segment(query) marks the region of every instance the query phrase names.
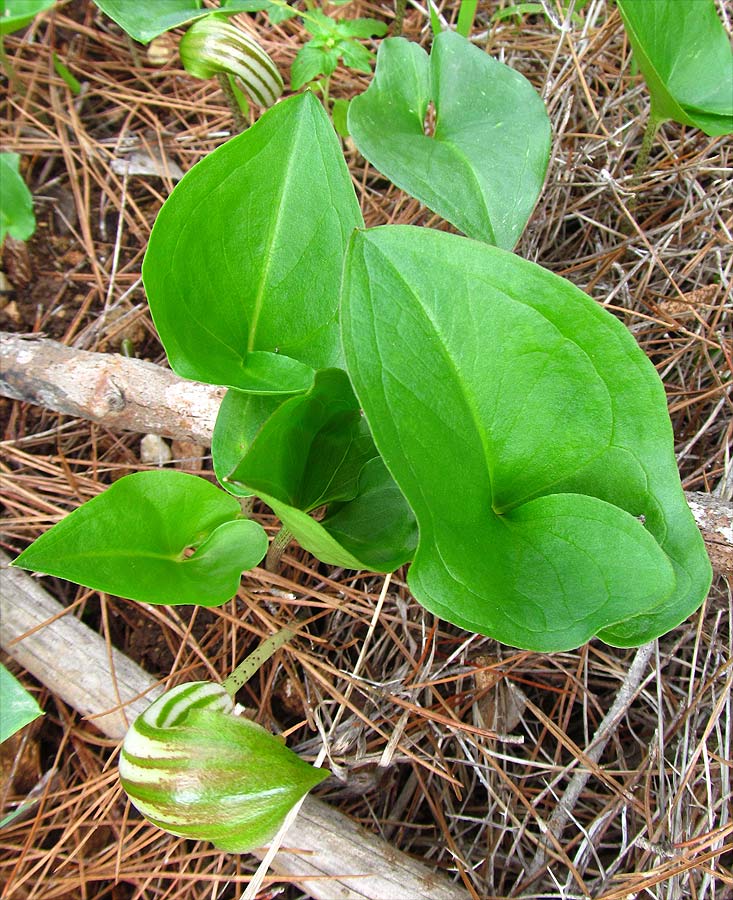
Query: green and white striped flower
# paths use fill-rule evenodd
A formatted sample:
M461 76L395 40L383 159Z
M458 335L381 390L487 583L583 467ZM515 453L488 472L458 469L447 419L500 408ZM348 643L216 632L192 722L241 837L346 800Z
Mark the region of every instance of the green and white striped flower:
M152 823L174 835L211 841L219 849L241 854L269 842L294 804L330 773L311 766L286 747L284 742L257 724L234 714L234 702L223 686L208 682L191 682L166 692L138 717L126 735L118 762L121 782L134 806Z
M257 42L232 24L216 16L208 16L193 23L181 39L179 51L184 68L195 77L207 79L219 73L233 76L242 90L263 107L270 107L280 97L284 89L283 79L273 61Z

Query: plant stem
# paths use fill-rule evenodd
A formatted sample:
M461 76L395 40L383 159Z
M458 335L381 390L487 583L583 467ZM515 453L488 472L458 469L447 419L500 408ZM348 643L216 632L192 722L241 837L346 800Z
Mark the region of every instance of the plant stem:
M327 76L319 82L321 87L322 97L323 104L325 109L330 115L329 104L330 80L330 76Z
M15 91L22 92L22 85L9 58L6 53L2 37L0 35L0 64L6 75L10 86Z
M233 698L237 692L278 649L293 638L298 628L286 625L265 640L235 668L233 672L223 681L222 685Z
M402 35L405 14L406 10L407 0L395 0L395 16L393 24L392 35L394 36L398 36Z
M277 571L282 556L286 548L293 538L292 532L284 525L275 536L271 542L266 556L265 567L268 571L273 572Z
M254 507L254 495L249 495L239 499L240 508L243 515L247 518L252 518Z
M663 120L655 115L653 111L650 114L644 133L640 150L635 165L632 178L633 185L636 185L641 179L647 170L651 149L657 132Z
M247 128L247 124L241 111L239 104L230 84L228 75L224 73L217 73L216 77L220 87L226 99L231 112L234 124L234 130L239 133L243 132Z
M456 31L464 37L469 38L472 29L478 4L478 0L461 0L456 27Z

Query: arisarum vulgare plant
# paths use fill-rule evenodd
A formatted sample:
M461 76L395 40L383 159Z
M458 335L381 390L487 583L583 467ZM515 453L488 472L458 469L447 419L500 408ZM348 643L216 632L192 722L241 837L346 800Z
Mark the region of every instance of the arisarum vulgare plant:
M455 184L465 193L475 175L477 228L455 217L454 223L481 240L414 227L365 228L337 137L320 103L308 93L279 102L246 132L220 147L185 176L161 209L142 268L152 314L172 366L179 375L229 387L213 437L214 469L226 493L208 484L200 506L193 488L183 507L173 487L183 476L173 472L142 473L121 480L106 494L74 512L22 554L16 563L148 602L221 603L235 592L240 571L259 562L266 549L260 527L242 518L236 497L260 496L306 548L328 564L385 571L411 561L408 582L417 601L450 622L522 648L550 651L574 648L594 636L621 646L642 643L676 626L700 605L710 584L711 569L677 474L664 391L654 368L621 323L569 282L510 252L537 197L549 149L546 116L531 88L455 34L441 34L429 58L397 43L381 54L376 84L353 104L352 121L374 138L373 120L409 121L410 145L434 157L434 168L416 155L415 170L435 197L448 197ZM485 134L469 108L496 113L488 167L480 171L472 153ZM418 133L432 99L437 119L434 136ZM417 62L401 85L397 60L406 55ZM451 80L456 72L472 72L460 98ZM135 486L135 511L130 511L126 484ZM130 537L136 515L144 542ZM402 109L414 87L417 106ZM462 152L466 165L450 168Z

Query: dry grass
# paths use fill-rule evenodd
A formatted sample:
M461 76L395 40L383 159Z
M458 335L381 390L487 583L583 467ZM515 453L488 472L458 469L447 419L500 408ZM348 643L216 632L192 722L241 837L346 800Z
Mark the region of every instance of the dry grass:
M513 651L441 623L415 605L399 572L393 577L358 679L352 676L384 579L327 568L292 546L277 577L258 570L246 576L237 599L214 611L142 607L47 579L48 588L157 677L221 677L253 646L268 620L311 615L313 641L278 655L243 692L262 723L288 730L290 746L313 759L326 741L334 774L319 793L395 845L452 874L475 897L721 899L733 897L731 586L718 582L700 613L641 653L638 689L627 679L635 655L593 642L575 652L550 655ZM629 51L615 9L601 0L590 0L581 24L564 30L555 13L489 27L488 15L499 3L484 3L477 26L489 50L528 75L543 93L553 120L555 139L547 186L518 251L571 279L622 318L654 361L666 385L685 488L731 497L731 144L669 123L663 127L640 183L632 176L648 109L648 93L631 71ZM4 328L43 331L79 348L114 349L128 336L142 357L164 361L144 301L139 271L149 229L172 181L116 174L112 163L130 149L153 149L185 170L226 138L231 120L217 84L190 79L174 60L157 70L89 2L73 2L5 44L23 89L10 91L2 102L4 148L19 151L37 202L39 230L29 247L34 276L2 310ZM18 824L0 831L0 883L7 900L209 900L239 897L255 863L163 835L132 813L115 779L114 746L46 689L34 687L48 716L15 747L14 781L3 767L5 802L19 801L45 771L40 803ZM12 553L117 476L140 468L139 438L1 400L5 423L0 469L5 508L2 544ZM392 187L346 148L368 223L437 223L430 214ZM296 22L270 29L259 16L247 21L284 70L303 40ZM590 740L625 683L629 690L600 758L595 760ZM54 49L85 87L75 99L53 70ZM339 70L332 91L349 97L366 86L368 78ZM406 34L427 41L425 12L409 5ZM391 18L391 6L353 1L346 13ZM299 889L270 878L261 895L298 898ZM590 774L571 806L567 790L577 772ZM560 838L547 840L545 827L567 812ZM260 520L274 532L277 523L262 509ZM211 468L208 457L184 466Z

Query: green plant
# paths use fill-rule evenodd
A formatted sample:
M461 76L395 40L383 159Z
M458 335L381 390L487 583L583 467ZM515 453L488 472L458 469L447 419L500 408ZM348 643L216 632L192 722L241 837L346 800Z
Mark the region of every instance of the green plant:
M550 125L544 105L530 83L515 71L491 58L456 33L445 31L436 36L429 56L421 47L402 38L389 38L380 45L375 76L368 90L349 104L348 129L360 152L395 183L470 236L511 250L522 232L539 195L544 180L550 149ZM432 103L435 118L430 134L425 134L426 116Z
M733 54L728 37L718 17L714 0L616 0L639 67L644 75L651 98L651 122L655 130L665 119L696 127L711 136L733 133Z
M616 0L638 66L645 77L651 100L651 110L635 169L635 177L640 176L646 168L654 138L662 123L669 120L698 128L711 137L733 133L733 54L728 37L718 17L714 0Z
M314 9L302 14L304 28L313 36L298 52L291 68L291 82L293 90L298 90L321 76L329 79L341 61L345 66L371 74L371 63L375 55L359 41L374 36L383 36L387 29L386 23L367 18L350 19L329 17L320 10Z
M361 229L361 218L336 138L320 104L307 93L280 103L247 132L218 149L183 179L159 214L142 269L153 315L173 368L184 376L229 386L214 438L215 467L224 488L263 497L306 548L330 563L387 570L413 557L416 514L419 538L408 580L417 599L447 620L527 649L556 650L577 646L595 634L619 645L638 644L677 625L703 600L711 574L701 537L686 506L675 466L664 392L653 368L620 323L566 281L489 244L413 228ZM249 565L265 552L257 527L237 517L234 500L204 484L222 513L201 523L192 513L198 502L186 486L186 512L160 486L188 476L160 471L130 476L47 532L16 563L136 598L143 583L148 602L196 601L213 604L232 594L243 556L219 572L220 561L248 524ZM112 585L104 548L119 554L130 529L113 524L129 515L122 488L134 478L134 491L156 498L143 554L119 567L120 581ZM167 565L190 580L172 592L149 555L163 536ZM108 497L108 512L102 528L89 523ZM318 520L310 514L325 505L326 515Z
M411 560L407 581L417 601L446 620L519 647L545 651L574 648L594 635L620 646L641 643L676 626L700 604L709 587L711 569L677 474L664 391L656 372L622 324L569 282L488 242L513 245L535 200L546 162L545 119L536 115L537 145L526 137L522 154L489 154L489 172L475 166L481 240L404 225L365 229L337 138L321 104L308 92L277 103L251 128L213 152L183 178L157 216L142 271L155 323L173 368L181 375L227 386L212 442L215 473L228 494L202 479L169 470L128 475L54 526L18 557L14 563L146 602L218 605L235 593L241 571L260 562L267 546L264 531L241 513L241 499L255 493L277 513L285 529L271 547L292 536L327 564L386 571ZM125 743L119 764L124 786L142 814L176 834L208 839L238 853L267 840L292 804L326 775L296 758L264 730L231 716L233 695L249 671L293 634L288 628L270 639L220 686L191 684L173 690L137 720ZM507 116L526 87L492 66L480 70L483 81L463 81L462 103L483 110L476 93L508 92ZM458 73L472 69L476 50L458 35L440 34L431 64L438 85L444 79L439 54L450 51ZM449 116L439 90L424 89L415 122L433 96L440 126L466 120L458 96ZM383 77L378 79L379 110L403 105L402 83ZM447 163L422 176L438 198L452 173ZM414 142L429 154L442 145L437 137ZM501 176L514 195L497 199L495 186ZM264 778L273 804L259 802ZM523 177L527 156L535 159L530 180Z
M17 240L25 241L35 233L36 222L33 210L33 198L19 170L20 156L14 153L0 153L0 248L4 242L6 234Z
M43 712L35 700L6 668L0 664L0 709L0 744L25 726L43 714Z

